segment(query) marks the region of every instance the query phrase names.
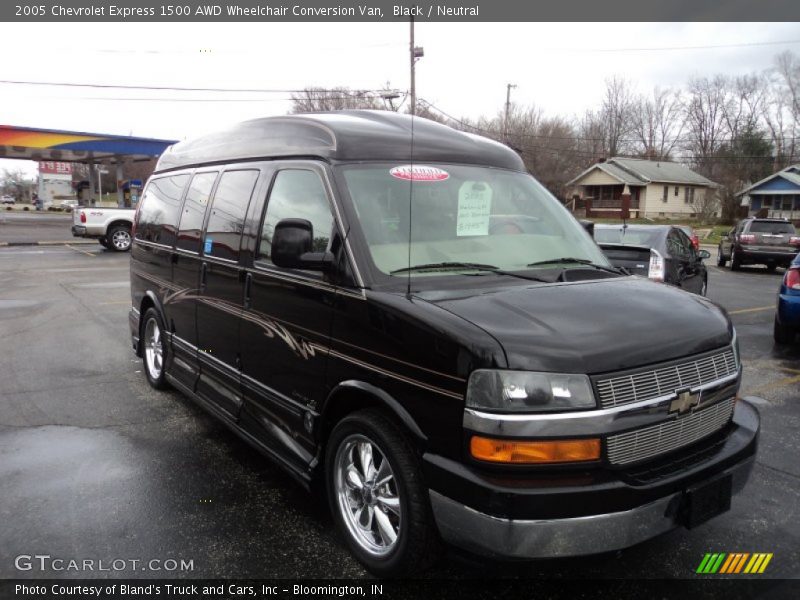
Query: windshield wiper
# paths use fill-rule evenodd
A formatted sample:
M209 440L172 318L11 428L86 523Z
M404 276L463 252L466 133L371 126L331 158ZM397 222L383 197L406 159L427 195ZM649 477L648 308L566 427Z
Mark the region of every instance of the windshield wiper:
M534 276L524 275L500 269L500 268L493 265L479 263L461 262L442 262L438 263L430 263L410 266L390 271L390 275L404 272L446 270L473 270L509 276L527 280L549 283L553 282L552 280Z
M572 257L562 257L534 262L528 264L527 267L539 266L548 264L567 263L579 264L593 267L600 270L617 274L620 274L620 270L612 267L607 267L593 263L591 260Z
M454 270L467 270L496 271L498 267L491 265L478 263L460 262L442 262L438 263L432 263L416 265L402 268L390 271L390 275L403 272L409 272L429 270L449 269Z

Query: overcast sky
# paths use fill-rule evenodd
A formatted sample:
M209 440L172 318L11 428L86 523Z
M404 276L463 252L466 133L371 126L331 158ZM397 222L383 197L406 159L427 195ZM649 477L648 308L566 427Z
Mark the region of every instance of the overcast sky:
M691 75L742 74L769 68L775 55L788 49L800 53L800 23L659 23L655 24L535 23L417 23L416 42L426 53L417 65L417 94L455 117L474 117L497 114L505 102L506 83L514 83L513 102L540 105L548 114L575 115L599 104L605 79L618 73L642 90L683 85ZM404 90L409 89L408 24L384 23L333 24L311 23L169 23L144 24L128 23L65 24L45 23L0 23L5 58L0 63L0 80L185 87L295 89L311 86L377 89L387 85ZM290 93L232 93L149 91L0 84L0 124L151 137L181 140L249 118L287 113ZM0 168L21 167L35 173L35 163L0 160Z

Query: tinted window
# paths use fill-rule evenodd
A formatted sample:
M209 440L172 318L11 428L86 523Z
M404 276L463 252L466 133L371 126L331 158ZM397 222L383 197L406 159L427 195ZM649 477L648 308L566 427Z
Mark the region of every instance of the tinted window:
M182 192L190 176L183 174L151 180L144 194L139 212L136 230L136 238L161 244L170 245L174 243L179 215Z
M178 237L175 247L199 253L201 232L205 214L217 172L195 174L187 192L180 221Z
M659 230L640 230L629 228L597 228L596 226L594 235L595 239L598 243L609 243L646 246L651 248L657 245L660 234Z
M314 172L306 170L282 170L277 175L269 199L261 233L258 259L270 261L272 237L276 224L283 219L292 218L306 219L312 223L314 243L311 251L319 252L326 251L333 226L333 220L324 188L320 179Z
M795 227L790 223L763 221L753 221L750 226L749 231L751 233L787 234L795 234Z
M259 174L258 170L226 171L221 177L214 196L211 212L206 229L203 251L205 255L231 260L238 261L240 242L246 213L251 195Z
M690 248L692 248L691 241L680 231L673 230L670 233L667 240L667 249L672 257L686 259L690 258L691 254Z

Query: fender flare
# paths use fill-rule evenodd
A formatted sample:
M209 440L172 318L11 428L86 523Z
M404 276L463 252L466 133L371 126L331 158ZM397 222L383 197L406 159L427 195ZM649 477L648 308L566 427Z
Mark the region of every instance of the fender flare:
M156 295L152 290L148 290L144 293L144 297L142 300L142 305L145 301L145 299L149 299L153 304L155 309L159 314L165 327L168 331L168 325L162 303ZM140 315L140 329L141 325L144 311L139 311L143 314Z
M373 398L381 405L389 410L393 415L397 417L400 421L415 438L422 442L427 442L428 438L419 427L411 415L398 401L385 391L371 384L358 380L346 380L336 385L329 393L322 408L321 414L324 418L329 409L335 402L334 397L343 391L352 390L356 390Z

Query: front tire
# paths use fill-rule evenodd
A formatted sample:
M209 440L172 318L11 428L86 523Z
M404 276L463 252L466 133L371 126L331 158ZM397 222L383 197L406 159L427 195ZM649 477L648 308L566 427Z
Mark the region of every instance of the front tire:
M162 319L157 311L151 307L144 314L140 339L143 349L142 353L144 370L148 382L154 389L163 390L168 388L165 373L165 362L167 357L165 331Z
M107 232L107 239L109 243L109 248L118 252L125 252L130 250L132 240L130 227L125 225L115 225Z
M721 244L718 248L717 265L719 267L725 267L727 261L724 256L723 254Z
M778 321L776 316L773 329L773 336L776 344L785 345L794 342L796 334L795 330L782 325Z
M98 239L99 244L108 250L110 247L109 243L107 238L103 237Z
M368 409L351 414L336 425L328 441L326 453L326 482L330 507L333 517L351 552L373 574L385 577L401 577L421 572L435 560L439 546L438 536L434 526L428 498L428 490L423 480L419 458L407 436L389 419L377 410Z

